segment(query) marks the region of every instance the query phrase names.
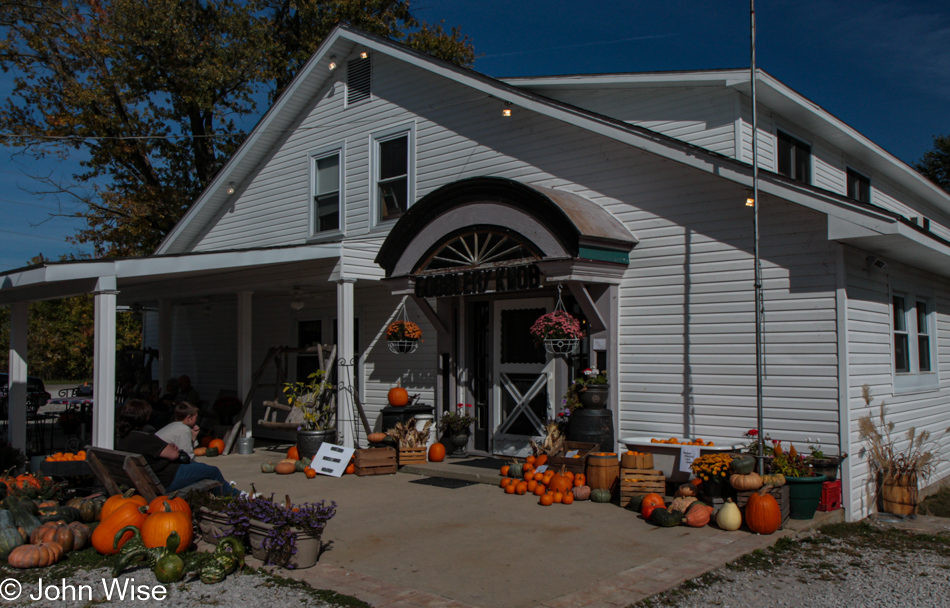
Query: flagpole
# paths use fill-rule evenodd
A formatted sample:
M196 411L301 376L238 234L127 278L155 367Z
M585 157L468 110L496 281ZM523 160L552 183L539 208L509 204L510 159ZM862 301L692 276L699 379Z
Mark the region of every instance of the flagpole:
M754 0L750 0L751 48L751 68L750 73L752 104L752 154L753 176L752 192L753 208L754 287L755 301L755 342L756 372L756 397L758 452L758 470L760 475L764 473L764 416L763 393L763 323L764 304L759 245L759 209L760 205L758 188L757 135L756 58L756 26Z

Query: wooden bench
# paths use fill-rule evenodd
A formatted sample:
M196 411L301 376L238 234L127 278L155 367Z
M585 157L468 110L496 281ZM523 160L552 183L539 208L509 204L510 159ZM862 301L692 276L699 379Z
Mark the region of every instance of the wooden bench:
M206 492L222 485L218 481L209 479L201 480L184 488L168 493L142 455L139 454L86 446L86 462L110 495L122 493L121 486L134 487L149 503L158 496L167 495L171 497L187 494L194 491Z

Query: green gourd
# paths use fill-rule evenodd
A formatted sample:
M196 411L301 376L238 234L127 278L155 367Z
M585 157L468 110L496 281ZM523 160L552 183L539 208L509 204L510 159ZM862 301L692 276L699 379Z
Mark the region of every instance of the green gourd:
M27 509L22 509L18 506L13 512L18 527L21 528L28 538L32 534L35 529L39 527L42 523L39 518Z
M0 510L0 529L5 528L15 528L16 524L15 519L11 511L7 510Z
M79 497L69 500L65 505L79 510L81 520L85 523L90 523L96 520L107 497L100 495L97 495L84 498Z
M219 455L220 453L219 449L216 447L210 447L206 449L205 457L215 457Z
M295 471L298 472L303 472L304 470L308 465L307 465L302 461L304 460L297 460L295 463Z
M520 479L524 476L523 468L523 464L519 462L514 462L509 466L508 473L508 477L516 479Z
M736 454L732 456L730 467L734 473L741 475L746 475L750 473L754 470L756 463L755 457L747 454Z
M630 498L626 508L633 511L639 513L641 510L642 502L645 495L638 495Z
M591 490L590 497L590 501L598 503L609 503L612 498L612 494L609 490L600 488Z
M261 464L261 471L264 473L274 473L276 468L276 464L272 461Z
M683 520L684 515L681 511L662 508L655 508L651 514L650 521L662 527L671 527L679 525Z
M172 531L169 535L166 542L166 546L163 553L157 557L154 561L153 571L158 581L162 583L174 583L179 581L183 578L185 566L181 557L176 554L181 540L180 536L177 531Z
M16 528L12 527L5 527L0 530L0 557L5 558L17 547L25 544L25 541Z
M83 520L81 514L77 508L68 506L59 506L55 507L41 508L38 515L39 519L42 523L47 523L55 521L63 521L70 523Z

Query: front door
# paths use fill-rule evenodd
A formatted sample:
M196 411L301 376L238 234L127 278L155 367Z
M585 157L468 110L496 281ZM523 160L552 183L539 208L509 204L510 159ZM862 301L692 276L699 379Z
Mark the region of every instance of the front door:
M493 329L494 356L493 367L493 453L525 457L530 454L529 440L543 436L545 420L553 415L554 375L554 358L547 354L544 348L535 344L528 330L539 317L553 309L551 298L533 298L517 300L503 300L494 302Z

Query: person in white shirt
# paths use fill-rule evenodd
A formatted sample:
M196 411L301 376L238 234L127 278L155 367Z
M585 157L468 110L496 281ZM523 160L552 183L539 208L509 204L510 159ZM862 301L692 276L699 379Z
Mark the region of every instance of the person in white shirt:
M168 443L174 444L179 449L187 453L190 459L194 459L194 446L199 430L197 423L199 409L195 406L187 402L181 402L175 405L174 413L175 421L168 424L154 434Z

